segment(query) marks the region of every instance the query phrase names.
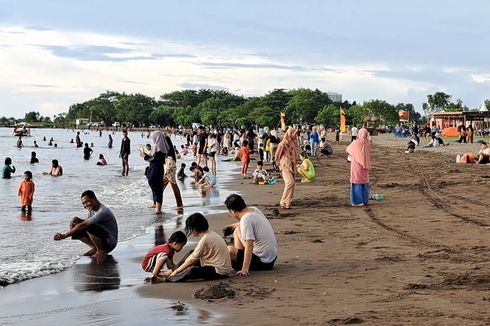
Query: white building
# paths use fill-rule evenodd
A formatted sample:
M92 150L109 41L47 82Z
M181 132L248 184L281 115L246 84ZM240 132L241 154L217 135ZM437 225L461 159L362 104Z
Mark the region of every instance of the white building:
M328 97L334 102L342 102L342 94L341 94L334 92L327 92Z

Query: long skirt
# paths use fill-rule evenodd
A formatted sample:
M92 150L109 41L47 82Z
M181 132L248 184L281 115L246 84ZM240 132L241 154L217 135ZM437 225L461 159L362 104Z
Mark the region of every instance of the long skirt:
M369 185L368 183L366 184L351 184L350 191L350 196L351 204L353 205L357 205L362 204L366 205L368 204L369 196Z

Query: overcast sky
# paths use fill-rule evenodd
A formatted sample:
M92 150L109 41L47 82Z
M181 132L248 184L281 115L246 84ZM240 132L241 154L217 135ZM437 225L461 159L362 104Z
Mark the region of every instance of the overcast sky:
M23 117L25 113L33 110L49 116L66 111L70 105L88 100L107 90L131 93L141 93L158 98L161 94L175 90L204 88L223 89L246 96L263 95L275 88L310 88L341 93L344 99L361 102L371 99L384 99L391 103L413 103L419 111L427 95L440 90L451 94L454 101L459 98L472 109L490 97L490 1L423 0L397 1L390 0L296 1L261 1L257 0L237 1L166 1L92 0L6 1L0 0L0 116Z

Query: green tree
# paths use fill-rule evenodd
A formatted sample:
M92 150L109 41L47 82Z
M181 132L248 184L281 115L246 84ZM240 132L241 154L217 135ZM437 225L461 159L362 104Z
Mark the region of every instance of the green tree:
M362 125L364 121L364 118L369 114L367 110L364 106L354 105L355 106L351 106L347 111L346 109L346 114L347 124L352 125Z
M369 100L371 101L363 102L363 106L366 110L368 115L373 116L379 117L385 124L392 125L397 125L399 121L398 110L392 105L383 100Z
M220 98L214 97L206 100L200 103L197 107L200 113L200 118L202 123L206 125L211 125L215 127L220 127L221 123L221 115L224 109L225 109L223 101Z
M313 122L319 111L324 107L329 104L333 103L329 98L327 94L318 90L302 89L298 89L290 92L292 96L288 103L287 115L292 122L305 122L309 123Z
M149 122L155 125L162 126L171 126L175 125L174 115L175 115L176 108L170 107L163 105L162 105L152 111L149 117Z
M39 121L41 116L39 112L32 111L25 114L24 121L28 123L34 123Z
M340 109L338 105L336 104L329 104L319 111L316 117L315 118L315 122L319 124L323 124L326 127L335 127L340 124Z
M254 121L254 125L255 124L259 126L264 126L273 127L277 126L279 119L278 120L279 114L275 112L272 108L268 107L260 107L258 108L257 108L248 115L248 118L252 121Z
M447 104L445 108L444 109L445 112L457 112L468 111L469 109L468 107L463 105L463 103L461 99L457 99L456 103L451 102Z
M432 95L427 95L428 102L430 109L431 112L439 112L444 110L446 106L450 103L451 95L447 94L443 92L437 92Z
M292 95L288 92L283 89L275 89L264 96L260 98L260 105L255 107L269 107L275 112L281 112L286 111L288 104L292 97ZM288 115L285 119L289 119Z
M117 117L120 122L128 122L134 125L140 126L144 126L149 124L149 117L153 110L156 105L156 101L152 98L141 94L124 95L119 99L116 105ZM124 120L120 118L125 118Z

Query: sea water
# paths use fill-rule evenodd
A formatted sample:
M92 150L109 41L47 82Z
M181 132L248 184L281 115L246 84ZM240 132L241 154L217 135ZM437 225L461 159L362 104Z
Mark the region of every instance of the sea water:
M127 177L121 176L122 167L119 153L122 136L120 132L111 133L114 141L112 150L108 148L108 139L109 131L103 131L101 136L98 131L81 131L81 139L84 143L93 144L93 154L89 160L83 160L83 149L69 142L76 137L76 130L68 129L31 129L31 136L23 138L24 148L16 148L17 138L12 135L12 129L0 127L0 162L2 166L6 157L10 157L17 171L13 174L11 179L0 179L0 286L59 272L73 265L87 247L79 242L68 239L61 241L53 241L53 235L57 232L65 232L68 228L69 219L74 216L86 217L87 213L81 205L80 196L82 192L89 189L94 191L101 202L113 210L118 222L119 230L119 241L124 241L153 231L157 224L167 224L171 227L165 226L165 232L170 233L182 223L182 219L196 211L206 214L223 210L223 201L228 194L227 190L220 186L236 176L232 171L235 164L218 160L218 171L228 171L219 174L218 187L203 197L200 191L191 185L191 177L187 178L183 183L179 183L185 207L184 215L175 208L175 200L170 186L164 191L164 216L158 216L148 206L152 204L151 192L143 172L148 165L138 154L139 148L150 142L146 132L130 132L128 136L131 140L130 171ZM33 213L29 216L21 213L17 190L25 170L31 170L36 188L33 205ZM52 159L57 159L63 168L64 176L56 177L42 174L50 170ZM189 166L194 159L191 153L177 161L177 168L183 161L187 165L186 174L190 175ZM96 166L99 154L103 154L109 163L107 166ZM171 136L178 149L186 140L181 136ZM37 152L40 164L30 164L31 151ZM39 148L34 148L33 141L37 141ZM53 137L53 146L47 145Z

